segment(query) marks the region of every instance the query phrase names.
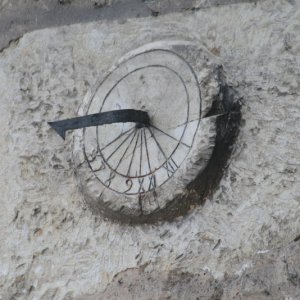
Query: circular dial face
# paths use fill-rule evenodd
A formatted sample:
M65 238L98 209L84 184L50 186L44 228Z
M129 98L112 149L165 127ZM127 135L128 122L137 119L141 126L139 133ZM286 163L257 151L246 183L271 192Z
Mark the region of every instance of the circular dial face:
M122 63L102 82L92 98L86 114L91 114L106 111L132 108L148 112L151 122L149 126L131 123L119 123L84 129L84 150L87 161L91 170L104 186L120 194L133 195L143 194L154 190L169 180L179 167L189 152L200 120L200 96L196 77L189 65L184 59L169 50L163 50L155 49L135 55ZM90 142L96 140L97 144L91 147Z
M209 145L210 134L206 132L205 121L200 127L201 111L201 101L199 83L199 73L203 66L208 64L201 51L191 43L181 42L167 42L150 44L137 49L124 56L107 74L95 88L84 100L78 115L85 116L110 111L133 109L147 112L150 119L150 125L131 123L116 123L93 127L87 127L75 133L73 150L76 173L82 190L90 206L107 215L116 218L123 216L133 218L143 218L164 210L173 199L183 192L187 184L193 180L206 163L211 152L207 151L202 163L198 163L201 159L199 146L204 139ZM205 110L209 105L205 104Z

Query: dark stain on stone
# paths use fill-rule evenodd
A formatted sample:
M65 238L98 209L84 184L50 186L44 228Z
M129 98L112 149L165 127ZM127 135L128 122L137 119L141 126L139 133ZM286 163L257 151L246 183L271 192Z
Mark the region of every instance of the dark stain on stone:
M296 242L300 240L300 235L299 235L293 240Z
M14 222L18 219L19 213L19 211L17 210L14 217L13 222Z
M0 54L4 52L4 51L12 46L12 45L17 46L21 37L21 36L10 40L8 43L8 45L7 45L1 49L0 50Z
M74 0L58 0L58 3L63 5L68 4L72 4L70 3Z
M159 12L157 11L151 11L151 15L154 17L158 17L159 16Z
M218 248L221 242L221 239L219 239L216 244L213 248L212 250L214 250Z

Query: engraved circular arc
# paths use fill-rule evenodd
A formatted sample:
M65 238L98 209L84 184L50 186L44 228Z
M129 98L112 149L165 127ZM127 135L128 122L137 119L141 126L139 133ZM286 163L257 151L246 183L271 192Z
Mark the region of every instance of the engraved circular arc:
M188 67L194 78L196 82L197 86L199 101L199 119L193 137L191 145L193 144L197 130L199 129L199 125L201 117L201 94L199 82L194 70L193 69L189 63L182 56L175 52L168 49L160 49L156 48L158 49L151 49L134 55L120 62L116 67L116 68L109 72L100 82L97 86L89 101L89 103L86 110L88 112L90 106L96 93L104 81L117 69L122 65L124 64L135 57L146 54L146 53L157 52L159 51L168 53L175 56L184 62ZM83 143L83 149L86 160L90 168L95 175L98 180L108 188L118 193L123 194L125 192L121 192L111 188L101 181L95 173L87 157L86 151L85 148L85 143ZM83 130L83 138L85 138L85 127ZM159 185L162 186L165 182L169 180L169 178ZM149 176L149 174L141 176L144 177ZM134 193L130 195L139 194L141 193L139 193ZM103 101L101 108L101 110L104 103ZM185 125L185 129L187 125L187 123L186 122ZM153 190L150 190L146 192L150 192ZM98 145L98 139L97 141L97 147ZM179 143L178 143L176 148L178 147ZM188 155L189 151L188 151L186 155ZM185 88L187 87L184 84ZM144 67L148 67L150 66L146 66ZM173 71L175 70L170 69ZM126 191L125 194L127 194ZM172 156L171 154L170 157Z
M189 112L189 96L187 88L185 83L183 79L177 72L166 66L160 65L150 65L139 68L138 68L130 72L117 81L114 85L106 95L103 101L103 105L104 103L111 93L120 82L130 75L137 71L151 67L165 68L173 73L178 77L182 84L184 88L186 94L187 108L187 115L184 129L178 142L176 146L172 152L168 157L167 160L172 156L177 149L181 142L185 132L187 125L188 118ZM138 178L145 177L149 175L162 167L165 163L166 162L163 163L158 167L154 170L152 170L148 173L144 174L140 176L130 176L123 174L119 172L110 165L101 150L99 143L98 134L98 130L99 126L96 127L96 131L97 143L98 151L104 162L110 169L121 176L128 178ZM103 108L102 104L101 110ZM94 171L93 168L92 171Z

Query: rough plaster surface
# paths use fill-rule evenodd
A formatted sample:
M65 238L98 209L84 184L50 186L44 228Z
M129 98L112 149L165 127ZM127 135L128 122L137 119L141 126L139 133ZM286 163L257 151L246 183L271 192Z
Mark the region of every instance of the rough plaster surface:
M75 23L106 19L124 19L138 17L143 17L151 15L151 10L143 1L137 0L49 0L0 0L0 49L7 47L11 40L17 39L25 33L32 30L56 26L69 25Z
M37 31L26 35L0 54L0 97L2 134L0 138L0 184L1 192L0 231L0 294L3 299L71 299L102 293L119 273L142 268L145 273L161 273L163 278L174 273L175 282L180 281L181 272L202 283L199 295L205 290L216 299L251 298L258 299L288 297L299 298L299 258L292 259L293 269L284 269L280 254L287 257L285 246L299 235L300 227L299 143L300 39L300 10L297 1L264 1L254 4L243 3L206 9L192 12L168 14L157 18L143 18L124 21L105 21ZM203 207L195 207L190 214L171 223L130 227L109 222L96 217L84 206L82 196L78 190L71 166L71 135L65 143L48 127L46 121L75 115L87 90L94 85L101 73L123 54L145 43L151 42L158 37L197 39L222 60L228 80L243 100L243 120L239 137L228 167L218 189ZM232 290L221 289L214 281L225 282L229 278L236 278L232 283ZM263 254L270 250L274 251L275 258L270 257L269 272ZM168 280L161 279L173 297L177 297ZM291 250L299 254L299 241L295 241ZM258 253L262 258L262 266L257 268L256 260ZM262 278L259 282L268 282L260 290L255 278ZM273 280L265 281L271 272L276 273ZM232 294L234 289L244 291L241 295ZM256 287L259 294L250 294ZM209 278L203 279L204 270ZM271 250L283 246L283 250ZM277 293L276 286L283 289Z
M0 0L0 49L7 47L12 40L16 40L26 32L38 29L56 26L68 25L81 22L89 22L97 20L125 20L128 18L136 18L150 16L155 16L172 12L191 10L204 9L213 6L225 5L237 3L250 2L256 2L256 0L162 0L83 0L11 0Z
M145 266L139 268L129 269L116 275L104 292L89 296L80 297L75 300L121 299L127 300L132 299L207 299L211 300L222 299L253 299L257 300L272 299L299 299L300 295L300 291L299 287L300 281L299 275L300 269L299 259L300 243L293 243L281 249L275 249L271 251L261 251L254 256L252 267L235 276L227 276L222 280L215 279L210 273L205 270L192 274L186 271L181 271L180 269L162 272L158 271L144 272Z

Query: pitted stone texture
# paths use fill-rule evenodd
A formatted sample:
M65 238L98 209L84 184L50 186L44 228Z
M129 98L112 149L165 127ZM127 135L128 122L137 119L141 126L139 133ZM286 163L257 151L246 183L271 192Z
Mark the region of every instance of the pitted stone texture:
M134 299L206 299L210 300L255 299L263 300L272 299L276 300L285 299L298 299L300 296L300 260L299 256L300 246L300 242L292 243L286 247L270 251L261 251L256 254L252 265L247 266L241 276L227 276L221 280L215 280L211 274L207 271L203 271L196 274L187 273L179 270L167 272L155 271L149 272L145 271L146 266L142 266L138 269L129 269L118 274L108 286L103 293L92 295L87 295L75 299L78 300L119 299L125 300Z
M106 299L115 300L120 299L124 300L139 299L158 299L162 300L169 299L204 299L211 300L220 299L223 292L222 284L215 280L209 272L205 271L195 275L187 272L174 271L168 272L144 272L144 268L142 267L139 269L129 269L117 275L112 282L103 293L94 295L86 295L75 300L91 300Z
M179 269L196 275L208 269L214 278L221 279L227 274L241 276L252 263L256 251L266 250L286 244L299 235L300 226L299 222L299 160L300 137L299 126L299 50L300 44L298 31L300 16L298 1L268 1L217 7L191 13L166 15L158 18L129 20L123 24L116 22L103 22L32 32L0 54L0 93L1 119L0 151L2 155L0 173L1 206L0 217L0 294L3 299L71 299L78 296L103 292L115 275L129 268L136 268L148 262L147 271L158 268L162 271ZM244 100L243 113L243 125L229 166L218 190L203 207L198 207L185 218L158 226L122 226L96 218L85 208L71 169L71 139L64 143L48 126L46 121L74 116L89 87L94 85L100 74L112 64L115 58L143 44L152 42L153 33L160 33L163 38L172 36L174 31L184 39L188 36L204 44L223 61L228 81ZM107 60L97 59L104 53Z

